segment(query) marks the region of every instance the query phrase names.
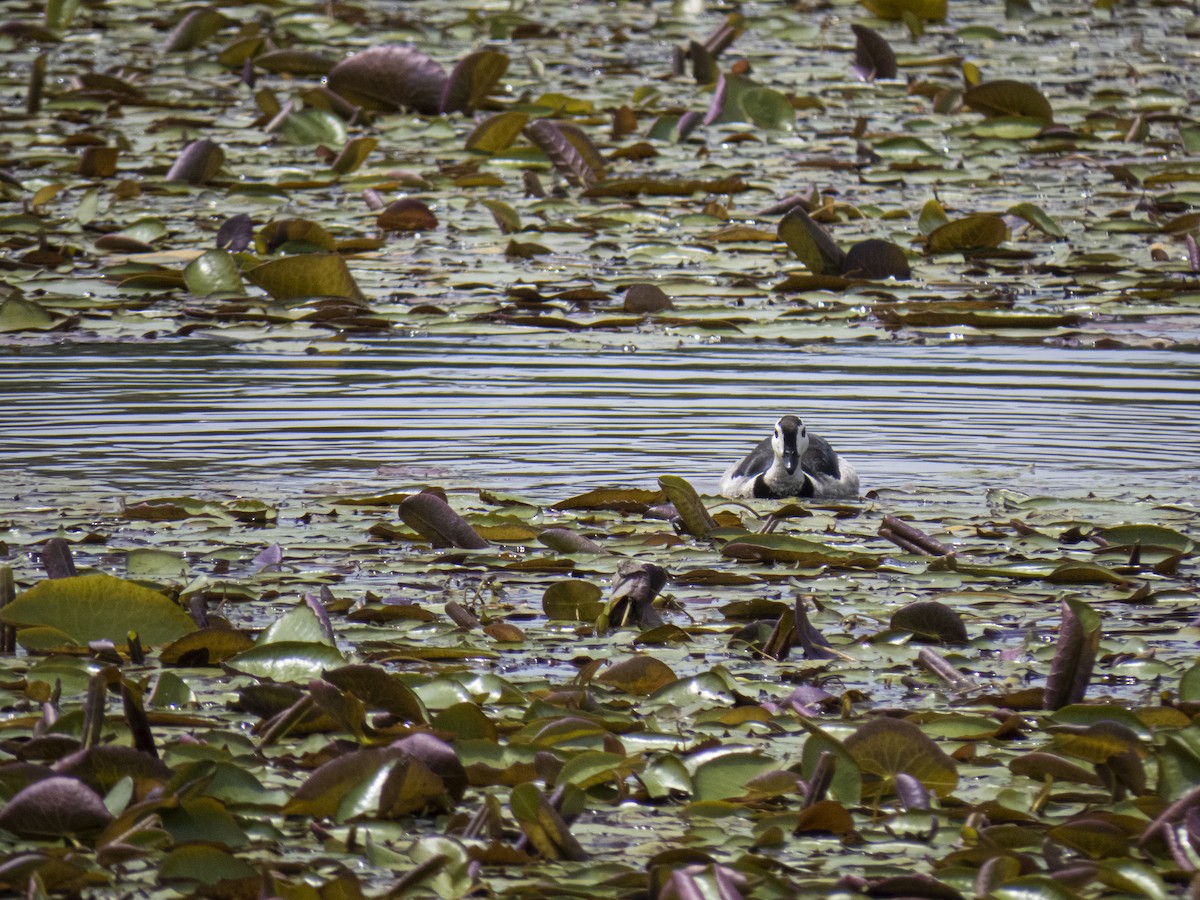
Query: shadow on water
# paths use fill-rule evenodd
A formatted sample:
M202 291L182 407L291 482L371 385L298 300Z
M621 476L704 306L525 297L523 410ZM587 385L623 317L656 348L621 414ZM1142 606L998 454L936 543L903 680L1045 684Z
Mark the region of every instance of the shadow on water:
M1196 485L1195 448L1200 435L1200 355L1154 351L1075 351L1051 347L874 345L794 347L702 343L661 351L549 342L542 336L388 339L362 343L336 357L192 341L148 354L143 344L25 348L0 355L0 446L11 468L37 475L82 478L129 491L234 487L248 479L368 477L378 465L401 467L387 483L434 481L488 486L550 499L604 485L652 486L660 473L680 474L711 492L724 465L750 448L782 412L796 412L856 464L866 487L976 488L999 485L1027 490L1188 491Z

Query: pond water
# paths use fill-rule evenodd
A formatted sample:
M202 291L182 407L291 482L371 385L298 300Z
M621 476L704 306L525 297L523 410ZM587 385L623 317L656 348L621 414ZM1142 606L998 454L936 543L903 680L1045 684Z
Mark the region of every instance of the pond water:
M10 347L0 350L0 446L11 472L144 494L201 489L245 489L254 483L353 479L369 490L386 484L431 482L509 491L549 501L598 486L654 486L658 474L678 473L711 493L724 466L766 434L775 416L794 411L856 463L865 489L978 489L994 486L1054 493L1092 489L1104 495L1129 492L1188 497L1196 486L1196 447L1200 432L1200 353L1128 350L1076 350L1055 347L879 344L795 347L683 340L677 345L638 349L533 333L468 337L395 337L347 345L343 352L315 354L198 340L150 346L143 343Z

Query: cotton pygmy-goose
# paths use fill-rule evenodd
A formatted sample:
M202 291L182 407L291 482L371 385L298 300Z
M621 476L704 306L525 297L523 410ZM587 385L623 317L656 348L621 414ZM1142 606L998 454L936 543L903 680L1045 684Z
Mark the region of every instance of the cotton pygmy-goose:
M749 455L729 468L721 478L720 493L729 498L753 497L758 498L802 497L818 499L858 497L859 480L855 469L838 455L826 440L808 432L801 420L792 414L778 419L771 437L763 439Z

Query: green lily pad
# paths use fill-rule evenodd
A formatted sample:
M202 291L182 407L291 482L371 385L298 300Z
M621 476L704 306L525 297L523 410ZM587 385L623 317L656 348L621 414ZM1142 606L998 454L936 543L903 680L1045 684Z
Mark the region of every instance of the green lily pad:
M107 639L123 645L131 632L137 633L143 644L152 645L167 643L197 629L197 625L187 613L162 594L126 580L103 574L93 574L44 581L20 595L0 612L0 621L19 627L41 625L54 627L80 643Z
M304 683L319 677L324 669L337 668L346 664L347 660L340 651L326 643L287 641L281 641L255 646L226 660L223 665L228 670L278 682Z

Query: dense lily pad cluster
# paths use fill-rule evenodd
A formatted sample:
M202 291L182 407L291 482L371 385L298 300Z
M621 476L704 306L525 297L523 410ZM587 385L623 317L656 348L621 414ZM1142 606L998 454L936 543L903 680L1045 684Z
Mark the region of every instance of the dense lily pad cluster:
M690 333L794 341L895 338L1059 342L1089 346L1195 346L1196 160L1200 127L1189 111L1190 40L1200 31L1188 3L1161 3L1154 12L1080 3L1038 10L1020 2L963 8L913 0L814 9L772 5L736 13L640 6L484 13L417 2L404 11L245 4L192 7L167 22L154 7L53 2L40 18L5 21L8 96L25 102L7 135L0 192L15 205L0 221L7 274L0 332L112 337L212 334L243 340L406 329L450 334L503 329ZM629 308L621 298L649 272L673 302L670 308Z
M153 497L123 505L83 496L49 527L36 508L4 507L8 530L41 548L0 571L9 601L0 616L18 652L6 665L0 829L8 835L0 876L13 891L34 883L53 893L136 885L204 896L464 896L478 890L527 896L666 896L723 884L724 896L902 892L910 897L1163 895L1192 878L1200 848L1192 836L1200 742L1191 719L1200 691L1192 648L1196 510L1146 501L1055 500L995 492L984 504L949 498L915 511L896 498L814 507L755 501L750 507L698 496L685 480L664 475L661 490L597 490L544 507L511 495L419 493L244 500Z

